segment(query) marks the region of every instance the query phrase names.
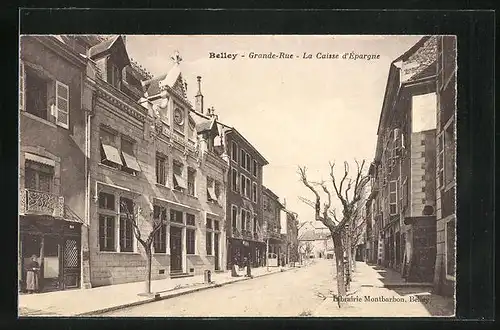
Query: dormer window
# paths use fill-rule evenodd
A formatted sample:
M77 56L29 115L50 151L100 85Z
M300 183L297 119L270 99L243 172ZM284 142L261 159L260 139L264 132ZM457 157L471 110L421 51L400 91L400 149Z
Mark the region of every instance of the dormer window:
M107 70L108 78L108 83L109 83L113 86L118 89L120 89L122 77L122 73L121 71L116 64L112 63L111 60L108 60L108 66Z

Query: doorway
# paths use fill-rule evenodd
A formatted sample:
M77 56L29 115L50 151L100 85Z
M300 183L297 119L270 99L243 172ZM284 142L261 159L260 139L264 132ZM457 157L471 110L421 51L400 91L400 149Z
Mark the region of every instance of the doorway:
M214 233L214 251L215 257L214 261L215 265L215 269L216 271L220 270L219 250L219 233Z
M43 291L49 291L58 290L61 285L60 281L61 259L60 257L61 253L61 248L60 241L58 237L50 236L44 236L43 247L44 258L42 267L41 272L41 282L43 286Z
M182 228L173 226L170 226L170 249L171 253L170 262L170 273L177 273L182 272Z

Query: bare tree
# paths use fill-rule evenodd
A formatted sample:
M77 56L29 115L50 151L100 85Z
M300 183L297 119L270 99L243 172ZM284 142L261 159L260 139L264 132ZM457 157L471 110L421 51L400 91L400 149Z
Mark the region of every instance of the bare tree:
M122 201L120 205L123 215L130 224L132 225L134 236L144 249L146 256L146 269L145 288L144 295L151 295L152 252L152 246L157 232L159 232L163 225L167 223L167 217L165 209L158 209L157 215L153 208L153 211L146 212L136 205ZM151 230L148 235L143 236L141 222L143 221L147 222L151 222ZM138 221L141 217L142 221Z
M332 194L324 182L316 183L308 180L307 175L306 167L299 167L299 173L302 183L314 194L315 198L314 207L316 220L322 222L329 230L332 236L335 254L337 278L337 293L339 297L345 296L347 292L343 255L344 253L344 240L350 247L350 232L349 228L355 215L356 207L361 199L363 189L368 181L368 177L364 173L365 159L361 164L355 160L357 167L354 180L349 177L349 164L344 161L344 175L338 184L334 172L335 164L330 162L330 177L334 189L333 192L341 204L342 212L340 220L335 211L331 210ZM323 205L323 210L321 210L321 198L319 193L315 186L320 186L327 198ZM338 305L341 306L341 299L338 299ZM350 258L350 253L348 252L348 258Z

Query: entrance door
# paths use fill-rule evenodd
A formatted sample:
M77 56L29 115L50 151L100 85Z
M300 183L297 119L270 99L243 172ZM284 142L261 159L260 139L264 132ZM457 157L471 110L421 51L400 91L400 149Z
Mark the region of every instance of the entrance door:
M182 228L171 226L170 229L170 253L171 251L170 263L171 273L178 272L182 272Z
M22 234L21 237L21 246L22 250L20 264L21 262L21 288L23 292L25 290L26 280L26 265L31 261L31 256L35 255L40 263L41 244L41 240L42 240L41 236L26 234Z
M60 280L61 269L60 265L61 261L60 254L61 256L61 249L60 242L58 237L52 236L45 236L44 239L43 250L44 256L42 270L42 276L43 291L50 291L60 289L61 285Z
M80 239L77 237L73 237L69 238L66 238L64 244L64 254L63 271L64 277L63 281L65 289L70 288L76 288L80 286L80 269L81 271L80 262Z
M220 270L220 267L219 262L220 264L219 255L219 233L214 233L214 247L215 261L214 259L215 265L215 270Z

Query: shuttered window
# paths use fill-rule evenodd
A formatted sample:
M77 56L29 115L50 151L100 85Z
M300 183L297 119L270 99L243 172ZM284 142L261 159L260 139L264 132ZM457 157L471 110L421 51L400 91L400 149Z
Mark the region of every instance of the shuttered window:
M61 82L56 80L56 122L58 125L67 129L69 126L69 87Z

